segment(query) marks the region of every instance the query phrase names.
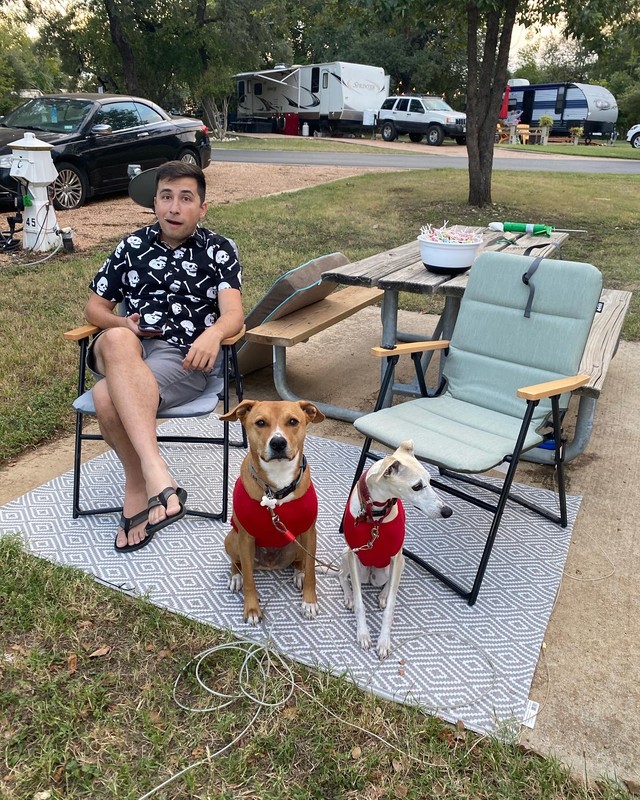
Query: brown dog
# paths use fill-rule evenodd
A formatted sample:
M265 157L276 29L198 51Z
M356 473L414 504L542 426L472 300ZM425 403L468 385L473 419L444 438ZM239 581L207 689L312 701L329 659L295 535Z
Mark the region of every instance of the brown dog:
M250 624L257 625L262 616L254 579L254 569L280 569L293 565L293 583L303 594L301 612L305 618L314 618L318 612L315 572L317 499L303 451L307 424L321 422L325 417L312 402L266 401L245 400L220 418L224 420L240 420L246 431L250 450L242 463L240 475L234 487L232 529L225 538L225 549L232 562L229 586L232 593L244 589L244 620Z

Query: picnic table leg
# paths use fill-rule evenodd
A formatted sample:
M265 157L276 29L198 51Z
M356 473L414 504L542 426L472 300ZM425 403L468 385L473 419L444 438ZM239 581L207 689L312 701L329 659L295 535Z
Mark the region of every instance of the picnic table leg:
M592 431L596 402L596 398L584 396L580 397L573 439L565 445L564 456L564 462L567 463L582 453L587 445ZM533 463L554 464L554 451L540 448L533 448L522 455L522 459Z
M302 398L291 391L288 386L286 374L286 348L279 346L273 346L273 354L274 358L273 367L274 386L280 398L289 401L296 402L302 399L309 400L314 403L321 412L330 418L352 423L367 412L355 409L351 409L330 404L326 404L309 397Z

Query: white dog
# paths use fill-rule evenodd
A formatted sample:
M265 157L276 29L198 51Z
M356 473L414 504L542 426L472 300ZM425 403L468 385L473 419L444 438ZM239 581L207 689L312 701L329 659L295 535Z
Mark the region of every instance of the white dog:
M369 650L371 643L362 596L361 585L368 583L382 589L378 598L380 608L384 609L380 633L377 644L377 652L380 659L387 658L391 649L390 635L399 583L404 566L403 546L405 531L405 514L402 502L412 505L431 518L451 516L453 510L441 500L431 486L428 472L414 456L413 441L403 441L394 453L374 463L360 478L349 498L343 524L345 537L348 547L343 555L339 577L346 608L354 610L357 624L357 641L364 650Z

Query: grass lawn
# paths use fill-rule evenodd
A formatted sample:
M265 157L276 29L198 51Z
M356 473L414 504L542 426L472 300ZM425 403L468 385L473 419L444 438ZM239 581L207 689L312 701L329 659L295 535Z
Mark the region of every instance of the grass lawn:
M210 714L190 712L175 704L171 689L178 674L201 650L231 641L225 634L103 588L83 574L24 555L15 539L0 539L0 642L0 738L2 745L0 797L10 800L58 800L76 798L135 800L190 764L200 764L154 796L168 800L207 798L273 800L345 798L445 798L449 800L543 799L617 800L628 796L623 789L606 782L586 790L555 762L524 751L513 742L487 739L442 723L411 708L381 701L341 681L293 664L294 691L290 697L286 675L274 674L268 681L269 700L285 702L254 717L257 707L241 696ZM640 311L637 301L640 200L635 177L501 172L493 174L493 208L481 211L466 206L467 174L456 169L367 175L280 196L210 208L206 223L237 241L245 268L245 306L248 310L280 273L315 256L341 249L352 260L413 239L423 224L460 223L483 225L493 220L523 220L589 230L586 235L572 235L563 252L565 258L591 261L603 271L606 286L633 290L636 294L623 331L626 339L640 340ZM77 347L63 342L61 332L80 323L88 283L107 251L65 254L38 265L2 269L0 329L0 457L6 465L11 458L72 428L70 402L75 390ZM236 693L242 657L238 650L225 650L207 663L202 672L218 691ZM190 675L179 694L184 706L210 704ZM437 302L405 295L402 306L423 311L437 310ZM220 758L208 758L241 734L240 741Z

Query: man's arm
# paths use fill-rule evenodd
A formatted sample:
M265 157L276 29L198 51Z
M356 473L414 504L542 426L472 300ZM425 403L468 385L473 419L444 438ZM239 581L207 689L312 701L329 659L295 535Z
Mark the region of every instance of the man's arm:
M140 334L137 323L139 318L138 313L127 317L123 317L113 313L116 303L100 296L92 291L84 310L84 316L88 322L100 328L127 327L139 336Z
M215 323L196 338L183 362L184 369L192 369L204 371L210 371L214 365L223 339L233 336L240 331L244 322L244 317L241 292L236 289L224 289L218 293L218 302L220 314Z

